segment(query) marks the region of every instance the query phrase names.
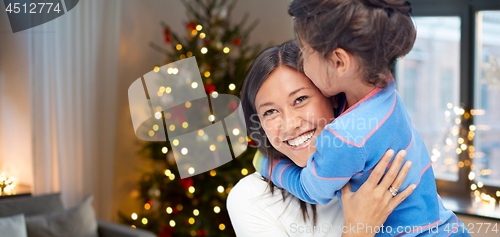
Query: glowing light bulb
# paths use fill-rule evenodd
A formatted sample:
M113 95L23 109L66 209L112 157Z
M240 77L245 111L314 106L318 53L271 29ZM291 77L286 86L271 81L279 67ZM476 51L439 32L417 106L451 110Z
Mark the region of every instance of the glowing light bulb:
M203 54L206 54L208 51L209 50L205 47L204 46L201 50L202 55Z
M131 217L133 220L137 220L138 216L136 213L132 213Z

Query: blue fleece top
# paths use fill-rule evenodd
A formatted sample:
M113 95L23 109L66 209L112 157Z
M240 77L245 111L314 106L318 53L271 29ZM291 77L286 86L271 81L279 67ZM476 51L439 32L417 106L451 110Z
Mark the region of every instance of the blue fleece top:
M332 123L328 124L315 140L316 151L309 159L306 167L302 168L297 166L289 159L283 159L273 165L271 179L276 186L283 188L304 201L315 204L326 204L336 195L340 198L340 190L349 180L354 193L365 182L380 159L389 148L398 151L405 149L407 153L405 160L412 160L412 166L400 189L403 190L412 184L418 185L413 193L394 209L383 225L392 227L392 233L380 233L376 236L389 236L425 234L432 226L439 226L454 221L456 217L452 212L445 209L437 193L431 162L424 143L422 139L414 127L403 103L395 88L395 82L391 80L385 89L375 89L357 103L347 110L342 112ZM260 173L269 179L269 167L267 157L262 160ZM341 107L345 108L345 99L341 102ZM393 157L386 170L391 166Z

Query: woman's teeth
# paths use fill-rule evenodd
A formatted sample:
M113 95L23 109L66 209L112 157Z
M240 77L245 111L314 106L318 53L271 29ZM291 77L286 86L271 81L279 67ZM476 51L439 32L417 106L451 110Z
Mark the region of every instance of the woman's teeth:
M300 136L296 138L291 140L287 140L286 142L293 147L296 147L301 145L307 142L311 139L315 132L315 130L314 130Z

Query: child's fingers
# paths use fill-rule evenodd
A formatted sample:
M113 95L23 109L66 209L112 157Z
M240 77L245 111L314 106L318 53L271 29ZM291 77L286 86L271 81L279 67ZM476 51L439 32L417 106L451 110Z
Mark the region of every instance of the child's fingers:
M415 184L412 184L393 198L392 198L390 203L389 205L389 209L392 210L395 208L404 200L413 192L416 186Z
M391 166L388 171L385 175L380 184L378 187L385 190L389 188L391 184L393 184L400 169L402 163L406 155L406 151L405 150L401 150L396 156Z
M387 166L394 154L394 151L390 148L383 156L378 163L368 178L364 185L370 186L374 189L378 184L381 178L385 172Z

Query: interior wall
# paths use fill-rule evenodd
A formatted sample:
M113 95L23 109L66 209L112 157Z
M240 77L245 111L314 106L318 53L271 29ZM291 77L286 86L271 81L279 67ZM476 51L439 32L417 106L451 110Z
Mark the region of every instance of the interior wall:
M163 21L169 25L172 31L182 34L186 31L186 11L180 1L144 0L146 1L122 0L120 54L119 76L122 82L118 91L118 114L116 123L117 129L116 139L114 195L113 213L118 213L119 210L128 215L134 212L139 212L142 205L135 200L134 195L135 185L139 179L142 169L147 170L152 168L147 159L140 159L137 153L140 147L140 140L135 137L129 112L127 95L130 84L144 74L152 70L155 65L163 65L166 59L161 54L149 47L150 42L165 46L163 32L159 22ZM257 18L260 22L250 37L250 43L261 43L265 45L271 42L278 44L293 39L292 20L287 11L290 0L254 0L250 1L239 1L234 9L232 20L239 21L246 11L250 14L248 24Z
M0 173L5 172L7 176L12 176L16 179L16 183L25 185L32 186L33 182L31 135L30 89L29 58L29 33L20 32L16 34L12 33L7 14L0 14L0 122Z

